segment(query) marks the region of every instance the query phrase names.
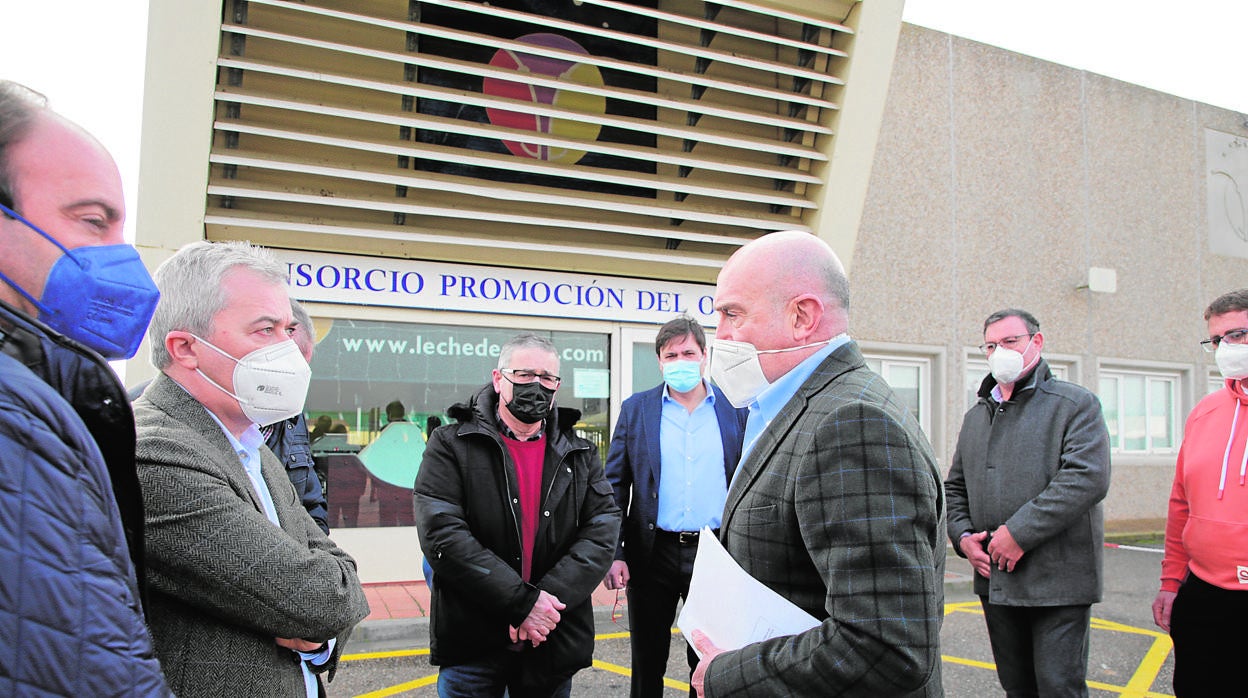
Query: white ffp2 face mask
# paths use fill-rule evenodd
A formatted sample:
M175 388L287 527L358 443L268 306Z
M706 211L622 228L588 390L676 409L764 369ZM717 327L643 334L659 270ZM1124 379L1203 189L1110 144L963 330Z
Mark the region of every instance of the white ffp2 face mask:
M1242 344L1235 344L1225 341L1220 341L1215 354L1215 360L1220 372L1225 379L1238 380L1248 377L1248 345Z
M211 384L237 400L245 416L258 425L265 426L296 416L302 412L310 382L311 370L295 342L290 340L258 349L238 359L205 340L196 336L198 340L236 363L233 375L234 392L229 391L211 379L198 368L197 372Z
M758 354L780 353L808 348L831 343L835 338L805 345L771 350L759 350L751 343L717 339L713 340L709 361L709 377L723 392L731 404L737 408L746 407L764 390L770 385L761 367Z
M1024 371L1024 359L1022 353L1013 350L998 346L988 358L988 362L991 374L998 384L1013 384Z

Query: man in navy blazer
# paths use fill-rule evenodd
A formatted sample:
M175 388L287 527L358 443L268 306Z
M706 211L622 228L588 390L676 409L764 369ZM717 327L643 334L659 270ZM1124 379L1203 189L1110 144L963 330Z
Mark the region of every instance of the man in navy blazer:
M718 530L729 483L740 456L746 411L734 408L720 391L702 378L707 356L704 332L695 319L683 315L663 325L654 344L665 382L652 389L634 395L624 401L607 459L606 474L613 486L616 503L627 513L614 560L603 583L609 590L627 588L632 664L631 697L662 695L677 600L687 596L700 530L705 526ZM686 648L691 671L697 664L697 654Z

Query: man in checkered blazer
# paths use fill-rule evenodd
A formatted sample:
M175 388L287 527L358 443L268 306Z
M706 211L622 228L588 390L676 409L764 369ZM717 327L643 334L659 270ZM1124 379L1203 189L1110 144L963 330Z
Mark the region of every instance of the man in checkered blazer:
M930 446L913 415L880 376L868 369L856 345L848 336L848 282L841 264L827 244L809 233L790 231L766 235L735 252L719 275L715 301L719 324L710 359L710 374L734 405L750 407L742 460L729 489L719 536L729 553L748 573L822 622L808 631L723 651L697 630L692 638L703 656L692 681L702 696L941 696L939 633L943 616L944 502L941 480Z

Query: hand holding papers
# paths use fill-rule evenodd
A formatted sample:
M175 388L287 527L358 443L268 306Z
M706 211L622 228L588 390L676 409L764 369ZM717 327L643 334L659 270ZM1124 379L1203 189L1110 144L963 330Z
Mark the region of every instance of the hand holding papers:
M774 637L799 633L819 625L818 620L750 576L732 559L708 527L701 532L688 596L678 619L678 628L688 639L694 629L701 630L717 646L726 650L733 650Z

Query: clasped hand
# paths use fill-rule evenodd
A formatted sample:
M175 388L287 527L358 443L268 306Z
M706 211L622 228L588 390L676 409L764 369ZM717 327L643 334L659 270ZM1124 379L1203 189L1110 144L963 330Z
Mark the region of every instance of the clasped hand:
M1005 572L1012 572L1015 568L1025 552L1016 542L1006 526L1002 525L992 532L990 540L988 531L982 531L963 536L959 542L959 547L977 573L986 578L990 578L994 566ZM983 544L988 539L987 546Z
M545 591L539 590L539 596L529 614L519 627L509 626L510 641L515 642L528 641L535 647L541 644L555 628L561 619L560 611L565 609L566 605L556 597Z

